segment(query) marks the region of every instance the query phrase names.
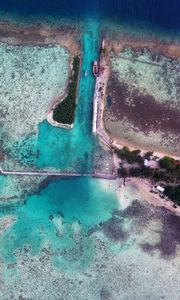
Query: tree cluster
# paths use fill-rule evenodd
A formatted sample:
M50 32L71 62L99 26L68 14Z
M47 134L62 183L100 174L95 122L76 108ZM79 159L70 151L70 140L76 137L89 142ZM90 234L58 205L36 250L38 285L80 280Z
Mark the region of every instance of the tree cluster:
M180 180L180 173L170 171L166 171L161 169L153 169L149 167L145 166L141 166L140 168L133 168L133 167L128 170L122 167L121 166L118 170L118 174L123 177L127 177L127 176L131 177L135 177L148 178L153 180L156 182L160 181L169 182L173 182L179 180Z
M175 186L169 185L168 184L165 188L165 192L164 192L168 197L179 205L180 205L180 185Z
M176 167L176 163L175 159L171 158L171 157L166 156L164 157L163 158L159 160L159 163L160 167L168 170L174 170Z
M74 121L76 106L76 95L78 79L80 64L80 60L79 56L75 56L73 60L73 68L72 73L69 84L68 90L68 94L66 98L60 103L57 106L54 110L53 115L53 119L58 122L61 123L68 124L72 124Z
M117 155L120 159L125 160L130 164L134 163L138 163L143 165L144 163L144 159L141 157L140 152L141 152L140 150L136 150L130 151L131 150L127 147L125 146L121 149L115 149L115 151Z

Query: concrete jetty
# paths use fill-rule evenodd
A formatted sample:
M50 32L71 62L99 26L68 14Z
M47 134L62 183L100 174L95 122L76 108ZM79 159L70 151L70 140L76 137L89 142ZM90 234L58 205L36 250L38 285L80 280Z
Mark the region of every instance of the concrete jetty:
M3 170L1 167L0 170L0 174L3 175L10 175L29 176L56 176L61 178L80 177L88 177L106 179L116 179L117 177L116 172L112 173L102 173L98 172L90 173L75 173L57 172L39 171L21 171Z
M92 127L92 131L93 133L98 135L103 142L108 146L110 147L111 146L113 141L111 139L106 132L104 128L103 119L103 114L105 103L106 89L109 76L108 60L108 56L106 52L104 39L102 42L100 57L99 62L99 73L96 79L94 95L93 104L93 112Z

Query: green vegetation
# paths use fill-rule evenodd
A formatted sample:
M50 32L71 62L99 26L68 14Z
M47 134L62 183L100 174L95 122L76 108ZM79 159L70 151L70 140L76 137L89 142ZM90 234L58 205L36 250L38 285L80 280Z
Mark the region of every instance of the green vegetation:
M126 146L121 149L115 149L115 154L116 152L117 156L123 160L125 160L130 164L134 163L138 163L143 165L144 163L144 161L140 154L141 151L140 150L136 150L130 151L128 147L127 148Z
M176 166L176 162L173 158L166 156L165 157L159 160L159 163L160 167L168 170L174 170Z
M126 178L128 176L128 172L126 168L120 167L122 168L120 168L117 170L119 175L124 178Z
M123 163L121 163L120 168L119 166L118 172L120 176L125 177L129 176L136 177L149 178L154 180L155 181L163 181L169 183L174 183L180 180L180 163L172 158L170 157L165 156L165 157L159 160L159 164L160 168L151 168L147 166L144 165L144 159L149 159L150 161L150 157L154 154L150 151L145 154L144 157L141 157L140 152L140 150L136 150L130 151L128 147L124 147L121 149L115 149L115 152L120 159L123 160L127 161L130 165L128 168L128 170L123 167ZM136 167L133 166L134 163L138 163L138 166Z
M107 49L105 48L101 48L101 53L105 54L103 55L107 54Z
M53 119L58 122L60 123L67 124L72 124L74 121L76 105L76 95L78 79L80 64L80 60L79 56L75 56L73 60L73 68L72 73L69 84L68 90L68 94L66 98L60 103L57 106L54 110L53 115Z
M150 160L151 159L151 155L152 157L154 152L153 151L149 151L145 153L144 158L145 159Z
M145 154L142 158L139 150L130 151L128 147L124 147L121 149L114 149L114 150L118 157L122 160L120 164L119 169L117 170L120 177L124 178L124 183L126 177L138 177L151 179L155 182L160 182L162 181L167 184L165 190L165 194L176 204L180 205L180 185L177 185L176 182L179 183L180 179L180 162L170 157L166 156L159 160L159 167L155 168L151 168L144 165L144 159L152 160L151 159L152 154L153 156L153 152L149 151ZM124 164L123 160L130 165ZM133 163L138 163L137 167Z
M144 166L140 168L130 168L129 171L129 176L135 177L148 178L149 178L155 181L159 181L172 182L174 179L174 177L172 173L170 172L166 172L162 170L158 169L153 169L149 167L145 166Z
M177 186L173 186L169 185L165 187L165 191L164 193L172 200L179 205L180 205L180 185Z

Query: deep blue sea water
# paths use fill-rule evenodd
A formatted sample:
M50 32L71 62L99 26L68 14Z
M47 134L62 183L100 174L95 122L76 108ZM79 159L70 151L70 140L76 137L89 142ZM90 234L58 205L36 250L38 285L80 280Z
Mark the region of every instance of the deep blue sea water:
M25 16L41 14L68 17L78 17L83 18L86 16L92 16L111 19L116 19L117 22L127 21L128 22L136 22L134 23L142 22L149 25L160 27L165 29L180 30L180 20L179 16L180 6L180 0L174 0L171 1L167 0L84 0L86 1L78 0L30 0L7 0L0 2L0 10Z

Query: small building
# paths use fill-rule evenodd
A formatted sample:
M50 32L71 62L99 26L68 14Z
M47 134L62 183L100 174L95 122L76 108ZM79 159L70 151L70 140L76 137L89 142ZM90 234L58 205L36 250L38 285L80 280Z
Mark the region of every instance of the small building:
M158 185L156 188L159 192L163 193L165 190L166 189Z
M151 160L144 159L144 165L152 169L155 169L159 167L159 165L158 161L150 159Z

